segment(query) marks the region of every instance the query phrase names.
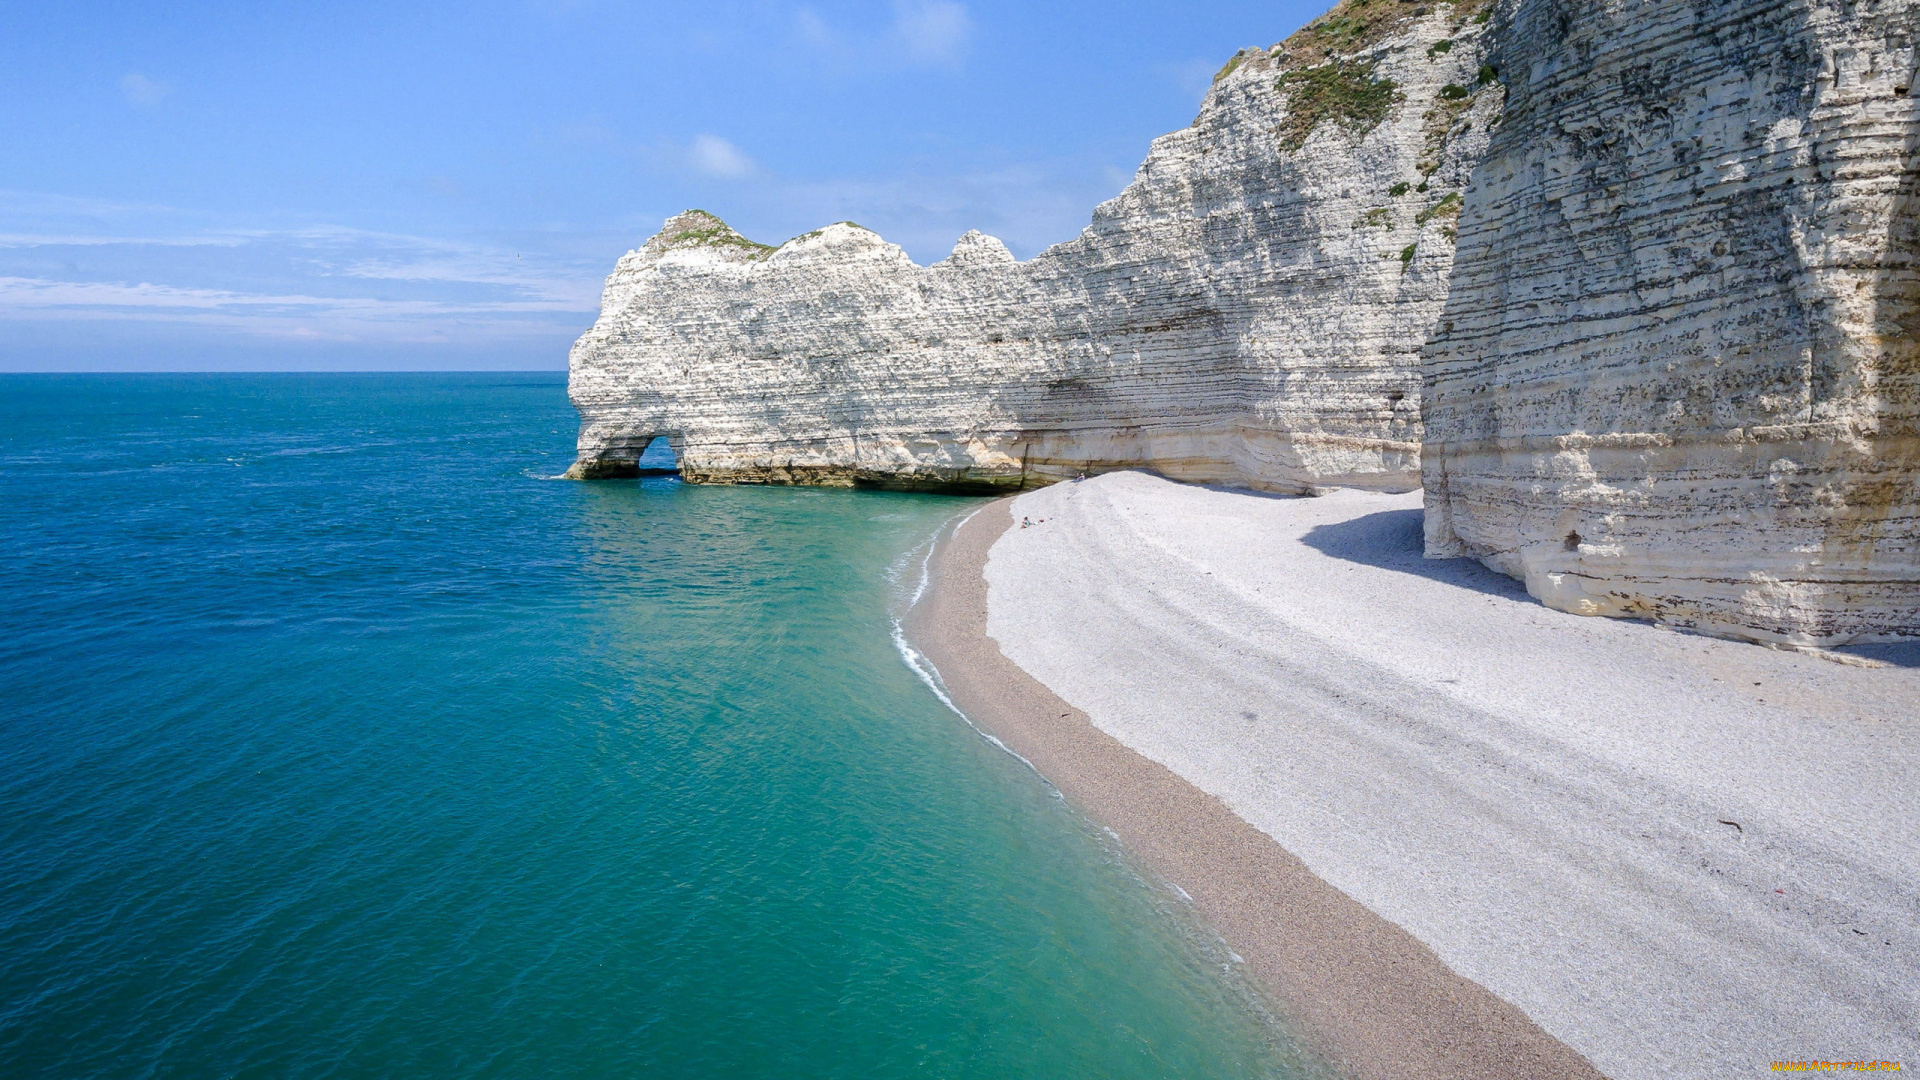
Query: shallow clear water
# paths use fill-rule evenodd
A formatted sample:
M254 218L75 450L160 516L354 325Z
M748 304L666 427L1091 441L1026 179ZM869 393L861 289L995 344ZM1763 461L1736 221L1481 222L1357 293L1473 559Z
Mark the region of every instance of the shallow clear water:
M691 487L672 481L560 483L574 425L560 376L0 376L0 1075L12 1077L288 1076L1125 1077L1300 1075L1209 937L1029 771L948 713L894 651L889 614L926 538L970 502L896 493Z

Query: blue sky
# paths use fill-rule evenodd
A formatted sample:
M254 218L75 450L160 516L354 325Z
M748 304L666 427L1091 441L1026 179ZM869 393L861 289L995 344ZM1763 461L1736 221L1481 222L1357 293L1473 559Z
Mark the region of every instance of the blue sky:
M849 217L877 230L922 262L940 258L969 227L997 234L1022 258L1078 233L1095 204L1124 187L1152 137L1189 123L1212 72L1239 47L1277 42L1326 6L1322 2L1029 4L980 0L646 3L605 0L469 0L459 3L0 3L0 370L562 368L570 341L592 322L604 273L675 211L703 206L765 243Z

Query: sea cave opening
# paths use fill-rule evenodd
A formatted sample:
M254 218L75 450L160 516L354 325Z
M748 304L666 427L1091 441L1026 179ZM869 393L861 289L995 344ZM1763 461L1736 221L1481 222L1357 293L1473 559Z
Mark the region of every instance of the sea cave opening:
M642 477L657 476L678 476L679 470L677 455L668 436L662 435L653 438L644 449L638 461L638 475Z

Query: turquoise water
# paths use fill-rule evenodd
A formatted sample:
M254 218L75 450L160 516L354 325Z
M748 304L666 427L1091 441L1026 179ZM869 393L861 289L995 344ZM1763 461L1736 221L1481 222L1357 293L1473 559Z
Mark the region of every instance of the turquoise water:
M937 526L976 503L910 494L690 487L671 479L585 484L546 480L567 464L574 421L560 375L459 376L0 376L0 1077L1237 1077L1302 1075L1210 938L1030 772L947 711L896 654L889 617Z

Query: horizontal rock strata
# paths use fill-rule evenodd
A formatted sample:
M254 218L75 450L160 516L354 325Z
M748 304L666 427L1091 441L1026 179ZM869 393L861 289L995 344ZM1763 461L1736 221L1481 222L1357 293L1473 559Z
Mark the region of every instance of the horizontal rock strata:
M574 476L630 475L649 440L666 436L690 481L849 484L970 491L1016 488L1114 467L1148 467L1175 478L1298 493L1328 483L1408 491L1418 485L1418 356L1444 301L1460 190L1500 109L1500 88L1479 78L1481 22L1470 4L1417 6L1390 0L1351 0L1279 47L1241 52L1218 77L1192 127L1157 139L1134 181L1077 238L1019 263L997 239L970 232L944 261L922 268L871 231L844 222L770 248L751 243L708 214L684 213L620 263L607 283L601 317L571 352L570 393L583 418Z
M1913 79L1920 5L1911 0L1724 0L1623 4L1584 0L1522 0L1493 26L1499 42L1488 57L1507 87L1506 112L1466 196L1450 298L1428 354L1424 395L1428 554L1473 556L1518 577L1549 606L1582 613L1645 616L1713 632L1787 643L1828 644L1920 633L1920 161Z

